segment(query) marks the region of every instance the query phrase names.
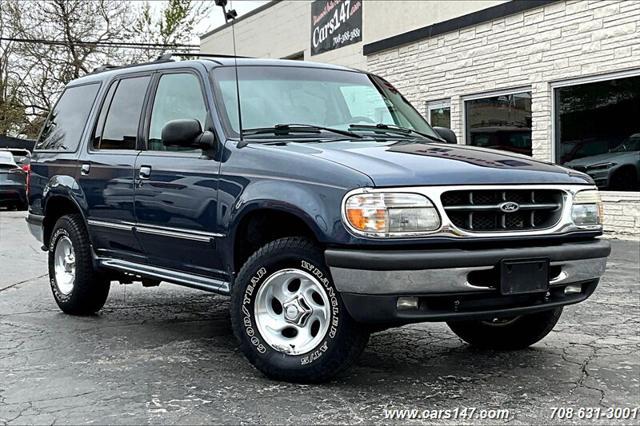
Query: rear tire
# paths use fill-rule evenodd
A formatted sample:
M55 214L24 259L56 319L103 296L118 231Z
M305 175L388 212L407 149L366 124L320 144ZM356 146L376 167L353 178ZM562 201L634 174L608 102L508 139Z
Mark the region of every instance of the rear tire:
M355 322L348 313L325 265L323 253L310 241L302 238L290 237L279 239L267 244L252 255L241 269L233 286L230 310L233 330L240 344L240 349L252 364L264 374L272 379L303 383L317 383L327 381L354 362L366 346L369 335L365 328Z
M477 320L465 321L453 321L446 323L455 334L466 342L474 346L487 349L508 350L514 350L523 349L541 340L551 331L558 321L562 312L562 308L550 310L507 319L500 319L484 321Z
M74 315L92 315L102 308L108 296L110 286L110 282L106 276L102 276L93 267L89 237L82 218L79 214L63 215L55 224L50 241L48 257L50 284L55 301L63 312Z

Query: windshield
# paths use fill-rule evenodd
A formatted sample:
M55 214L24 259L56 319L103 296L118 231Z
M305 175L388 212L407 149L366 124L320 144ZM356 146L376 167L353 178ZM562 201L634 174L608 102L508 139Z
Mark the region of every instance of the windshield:
M610 151L612 152L625 152L640 151L640 135L634 135L615 148Z
M17 167L17 166L12 154L9 152L0 152L0 165L4 166Z
M240 66L238 70L243 131L293 123L353 131L363 135L374 132L385 133L384 128L374 126L381 124L410 129L436 138L440 138L422 117L402 96L393 86L381 79L359 72L302 67L260 66ZM232 66L213 69L213 74L220 108L228 131L236 137L239 133L235 70ZM394 132L393 137L407 137Z

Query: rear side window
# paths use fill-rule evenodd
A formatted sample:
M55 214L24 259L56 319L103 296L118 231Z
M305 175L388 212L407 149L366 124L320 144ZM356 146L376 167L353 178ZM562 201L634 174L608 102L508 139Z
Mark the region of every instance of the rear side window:
M36 144L35 148L39 150L50 150L75 151L79 145L84 127L96 97L99 87L99 83L85 85L66 88L47 120Z
M132 150L136 148L139 123L147 88L150 80L150 76L142 76L122 79L112 85L102 106L93 140L93 148L98 149L127 149Z

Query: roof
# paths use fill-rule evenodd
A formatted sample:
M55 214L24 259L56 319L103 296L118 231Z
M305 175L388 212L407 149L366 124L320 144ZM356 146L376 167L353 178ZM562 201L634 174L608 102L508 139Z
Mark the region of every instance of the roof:
M151 71L192 66L199 64L204 66L207 70L223 66L262 66L276 66L299 67L315 68L362 72L346 67L316 62L280 59L247 58L223 56L218 57L214 56L200 59L180 61L168 60L152 62L141 64L135 64L113 68L88 74L70 82L69 85L77 85L108 80L120 74L138 72Z

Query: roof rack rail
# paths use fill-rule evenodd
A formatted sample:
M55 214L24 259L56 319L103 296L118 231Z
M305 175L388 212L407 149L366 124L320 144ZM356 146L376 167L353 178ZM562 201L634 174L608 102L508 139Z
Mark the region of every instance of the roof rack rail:
M102 65L93 69L91 73L98 73L111 69L119 68L119 66L107 63L107 64Z
M134 67L147 65L165 62L170 62L174 61L169 58L171 57L166 55L162 55L152 61L139 63L122 65L118 65L106 64L98 67L93 70L90 74L94 74L110 70Z
M147 62L123 65L119 65L105 64L94 69L90 74L95 74L110 70L134 67L173 61L172 57L189 57L187 56L210 58L248 58L250 57L219 54L198 53L178 52L170 52L158 56L155 60Z
M168 60L175 56L178 57L191 56L195 57L212 58L252 58L245 56L238 56L226 54L202 53L196 52L198 53L176 52L169 52L158 57L157 60Z

